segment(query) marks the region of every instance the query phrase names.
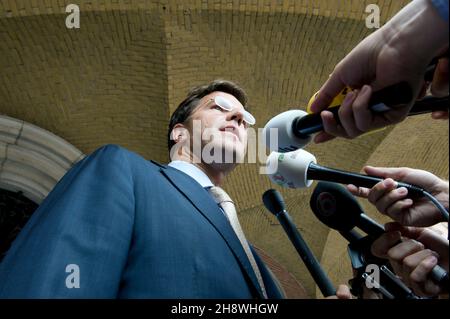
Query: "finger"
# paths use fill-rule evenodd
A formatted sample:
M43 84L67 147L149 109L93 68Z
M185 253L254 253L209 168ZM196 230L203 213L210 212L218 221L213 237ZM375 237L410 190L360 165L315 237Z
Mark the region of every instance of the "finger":
M433 111L431 115L433 119L438 119L445 120L449 119L449 112L447 111L435 111L434 113Z
M331 74L329 78L321 88L318 93L315 99L311 105L311 110L313 113L317 113L327 108L332 101L346 86L340 78L340 71L336 68L335 71Z
M445 96L449 94L449 72L448 68L449 66L449 62L448 58L443 58L439 60L435 70L431 86L431 91L432 95L438 97Z
M412 239L416 239L424 233L422 232L426 231L426 229L422 227L418 227L404 226L401 224L397 222L389 222L384 225L386 233L387 232L399 231L400 232L402 236L407 237Z
M369 175L376 176L384 178L391 178L395 180L401 180L412 170L404 167L397 168L389 167L380 167L366 166L362 169L364 169L365 173Z
M431 280L426 280L428 281L425 281L423 290L424 294L423 292L421 295L419 291L419 295L423 296L427 296L431 297L432 296L436 296L440 294L441 293L441 289L440 286L435 283Z
M405 198L408 194L407 188L403 187L399 187L401 188L396 188L386 193L385 194L385 195L380 197L376 204L377 209L381 212L386 212L387 214L388 207L391 211L392 210L391 206L401 211L405 208L410 207L412 204L412 200L409 206L403 201L399 201Z
M333 139L337 137L322 131L315 135L314 140L315 143L317 144L325 142Z
M360 93L355 100L353 104L353 109L354 113L355 123L358 129L362 132L366 132L372 129L372 124L374 116L372 112L369 108L369 104L370 98L372 94L372 88L368 85L364 85L362 88Z
M387 254L388 258L400 263L402 263L403 259L410 255L415 253L424 249L424 245L421 243L415 240L411 239L407 239L402 242L394 246L387 251Z
M413 290L419 290L421 295L437 295L440 291L440 287L430 279L430 274L433 269L438 263L438 259L433 255L429 255L420 262L410 274L409 278L413 288L418 287L418 289Z
M417 284L425 282L430 274L432 270L438 263L438 259L435 254L429 252L425 254L418 254L427 251L424 250L407 258L405 258L405 262L406 266L412 269L410 275L410 279Z
M419 265L420 263L426 259L431 256L438 258L438 254L433 251L429 249L424 249L412 254L405 257L402 262L404 266L405 271L410 275Z
M350 184L348 186L347 184L347 189L354 195L363 198L367 198L369 194L370 190L370 189L362 187L358 187L354 185Z
M332 113L328 111L321 111L321 116L323 124L324 131L329 134L334 136L347 137L347 135L342 126L338 125L338 124L334 117L333 113Z
M401 235L400 232L394 231L396 232L388 232L382 235L374 241L371 247L371 251L373 255L378 257L381 258L387 258L388 256L387 254L389 250L393 247L398 244L398 243L401 239Z
M358 94L358 90L354 90L356 91L349 92L346 96L340 108L339 109L338 114L340 122L348 137L353 138L358 136L364 133L358 129L355 122L353 106L353 101L357 98Z
M407 221L409 221L411 214L408 210L409 209L414 205L414 201L410 198L406 198L398 201L383 210L379 210L390 217L394 220L398 222L403 225L408 225ZM378 205L377 208L378 210Z
M390 178L388 178L376 184L370 191L368 197L369 202L370 202L376 206L378 201L382 196L396 188L397 184L395 181ZM379 211L382 212L383 214L383 211Z
M339 285L339 286L336 292L336 295L338 299L352 299L352 295L348 286L344 285Z

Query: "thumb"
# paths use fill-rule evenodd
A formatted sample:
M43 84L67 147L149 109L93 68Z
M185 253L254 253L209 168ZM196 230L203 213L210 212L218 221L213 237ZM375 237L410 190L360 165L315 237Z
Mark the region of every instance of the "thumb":
M341 81L340 76L338 71L331 73L330 77L321 88L318 93L315 100L311 103L311 110L313 113L317 113L327 108L336 96L344 89L346 85Z

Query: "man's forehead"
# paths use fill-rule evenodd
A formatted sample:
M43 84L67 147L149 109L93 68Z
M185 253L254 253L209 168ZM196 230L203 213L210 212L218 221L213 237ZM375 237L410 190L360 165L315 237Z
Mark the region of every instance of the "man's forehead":
M227 99L233 106L234 107L239 107L244 108L240 101L234 96L231 94L225 92L219 91L215 91L205 96L200 100L200 104L202 104L206 101L213 99L217 96L221 96Z

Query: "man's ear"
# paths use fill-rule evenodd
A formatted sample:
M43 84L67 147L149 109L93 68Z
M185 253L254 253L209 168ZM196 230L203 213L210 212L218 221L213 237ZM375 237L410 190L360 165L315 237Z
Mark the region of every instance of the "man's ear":
M177 123L173 128L171 134L171 139L177 144L181 142L183 142L189 139L189 132L186 127L182 124L181 123Z

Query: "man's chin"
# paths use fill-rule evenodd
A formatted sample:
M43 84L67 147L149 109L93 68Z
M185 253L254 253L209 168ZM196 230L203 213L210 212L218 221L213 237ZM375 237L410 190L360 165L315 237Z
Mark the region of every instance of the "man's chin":
M225 140L223 145L222 152L222 157L224 161L222 162L227 163L242 163L244 159L245 155L245 153L241 144L239 141L235 141L231 142Z
M228 149L227 148L223 148L218 152L214 152L211 154L202 154L202 160L204 163L211 164L236 164L243 163L245 155L241 152L236 152L236 150L232 148Z

